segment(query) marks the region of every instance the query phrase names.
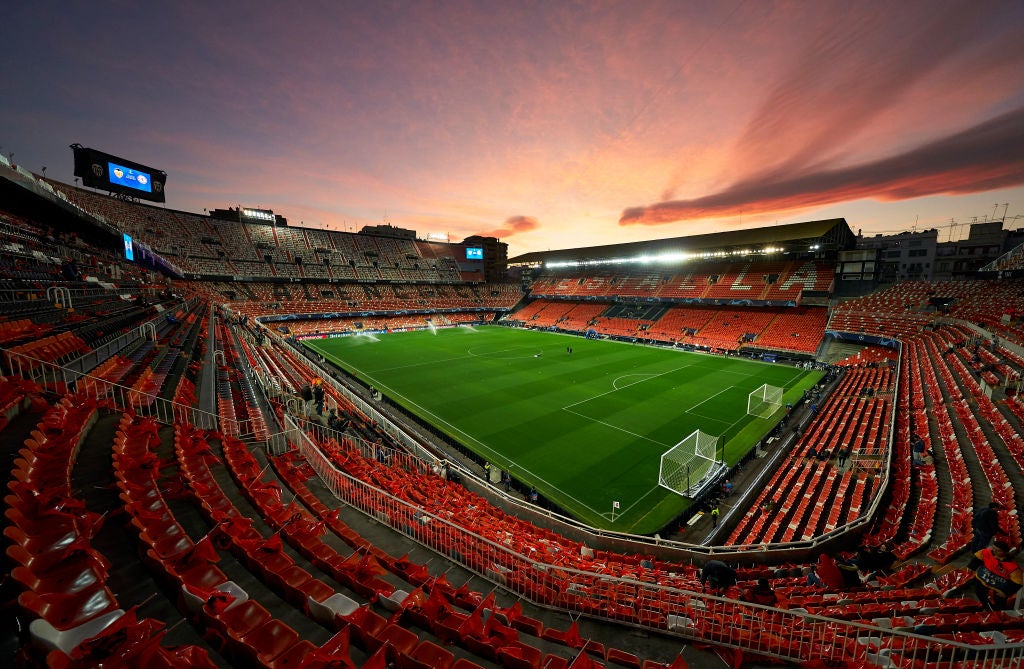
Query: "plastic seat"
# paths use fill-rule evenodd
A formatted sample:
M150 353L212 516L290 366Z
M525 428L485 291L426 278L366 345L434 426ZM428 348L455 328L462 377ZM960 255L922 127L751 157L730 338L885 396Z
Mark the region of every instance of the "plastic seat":
M386 597L391 594L396 590L395 586L389 582L375 576L370 576L363 579L353 579L350 588L357 594L364 598L369 600Z
M331 628L337 616L343 617L352 615L359 607L358 603L342 593L336 593L321 602L309 597L306 604L312 618L323 625Z
M438 617L426 620L426 628L430 629L443 643L455 643L465 636L464 630L471 616L457 611L449 610L444 612ZM420 610L413 613L410 609L406 609L406 614L413 614L411 619L415 621L417 617L426 618L424 611Z
M415 633L399 625L393 623L389 623L381 630L376 634L368 637L367 649L374 652L381 645L390 645L398 654L410 654L416 646L419 640Z
M540 637L543 631L543 623L538 619L523 615L514 618L510 621L510 625L517 630L538 638Z
M463 638L461 642L463 646L473 654L489 661L496 662L497 660L498 647L488 639L468 636Z
M498 650L497 655L498 662L509 669L539 669L543 657L543 653L538 648L518 642L510 645L504 646Z
M93 619L118 609L117 602L112 593L104 587L73 594L51 593L42 595L29 591L22 593L17 602L26 610L45 620L59 631L64 631L81 625Z
M204 607L204 611L213 614L208 616L208 628L228 636L232 639L237 640L271 618L271 614L260 604L256 601L248 599L231 606L218 613L211 612L208 606Z
M55 650L59 650L66 654L70 654L72 650L84 641L96 636L126 613L120 609L114 609L76 626L60 630L43 619L33 620L29 625L29 631L32 643L48 652Z
M362 605L347 616L339 614L338 618L351 624L352 640L365 649L369 648L377 634L388 625L388 620L368 607L370 605Z
M279 571L271 572L266 575L266 581L269 586L283 596L285 600L299 607L304 605L309 595L304 592L304 588L311 587L311 583L314 579L308 572L300 566L293 563Z
M80 537L75 530L63 531L55 531L51 533L39 534L29 534L24 528L15 524L4 528L4 534L11 542L21 546L32 555L40 556L67 548L77 541Z
M568 669L569 661L565 658L550 654L546 654L543 659L541 665L542 669ZM658 669L653 667L649 669Z
M149 546L156 556L162 560L172 559L183 554L194 547L193 541L184 533L172 536L150 535L148 532L144 531L140 533L140 539Z
M98 587L103 587L105 576L96 571L91 565L78 565L78 567L60 571L56 576L40 577L27 567L21 566L15 567L11 573L12 577L27 589L39 594L57 593L74 594Z
M402 604L409 595L407 591L403 589L398 589L384 597L382 597L377 601L386 609L393 612L400 610L402 608Z
M253 573L261 574L264 579L269 579L273 573L282 571L293 565L294 561L290 556L285 553L272 551L254 551L256 552L246 554L242 561Z
M482 666L466 658L459 658L451 665L450 669L483 669ZM551 669L561 669L556 667L555 667Z
M205 565L198 565L180 573L176 570L167 572L169 577L173 578L177 585L188 585L196 588L207 589L217 587L227 582L227 577L221 569L214 565L207 564Z
M303 665L309 655L317 650L316 646L307 640L303 639L292 645L285 650L266 665L269 669L297 669Z
M605 658L607 662L635 669L641 669L641 660L637 655L618 649L609 647L606 650Z
M450 669L455 659L453 653L428 640L422 640L409 655L400 658L399 663L400 669Z
M255 664L266 666L299 641L299 634L287 624L277 619L271 618L241 637L239 651L240 656Z
M181 591L186 610L193 615L197 615L209 599L198 594L211 590L224 593L230 597L231 601L224 610L248 600L248 593L233 581L224 581L208 588L199 588L194 584L188 583L182 584Z

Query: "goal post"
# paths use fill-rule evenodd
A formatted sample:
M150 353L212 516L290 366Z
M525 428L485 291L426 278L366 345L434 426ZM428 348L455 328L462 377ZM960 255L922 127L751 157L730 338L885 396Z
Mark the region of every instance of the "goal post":
M726 470L725 464L716 459L719 438L697 429L661 456L658 485L683 496L692 498L697 496L718 479Z
M763 418L768 418L781 408L784 388L764 384L757 389L751 392L748 396L747 414Z

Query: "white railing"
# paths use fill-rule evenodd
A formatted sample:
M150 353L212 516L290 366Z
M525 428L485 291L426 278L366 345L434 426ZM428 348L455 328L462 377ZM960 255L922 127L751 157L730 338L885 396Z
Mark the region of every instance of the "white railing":
M201 429L220 430L234 435L241 439L251 439L255 433L252 421L232 420L182 404L178 403L49 362L4 349L0 349L0 355L8 372L34 382L46 390L62 395L73 391L79 396L96 400L99 404L120 411L130 411L151 417L161 423L169 425L185 421Z

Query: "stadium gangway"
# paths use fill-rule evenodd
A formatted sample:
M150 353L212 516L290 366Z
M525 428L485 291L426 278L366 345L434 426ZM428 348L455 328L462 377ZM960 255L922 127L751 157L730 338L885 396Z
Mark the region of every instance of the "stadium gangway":
M105 405L119 411L129 411L148 416L165 425L173 425L177 422L186 421L201 429L229 431L242 440L252 439L255 433L253 422L232 420L207 412L64 367L5 349L0 349L0 356L10 373L34 382L49 391L59 395L73 390L78 396L94 399L101 405Z
M338 499L496 585L545 607L600 619L690 641L703 641L753 654L795 662L818 660L860 662L870 666L889 667L911 659L931 669L1019 667L1024 660L1024 643L1000 643L998 637L973 636L974 644L940 636L928 636L885 626L860 623L808 613L805 609L790 610L752 604L689 589L576 569L555 561L556 556L539 550L521 554L508 545L473 532L352 477L336 468L302 429L290 422L292 428L267 440L270 452L297 449ZM602 597L616 590L633 593L631 607ZM586 596L591 590L598 594L591 599ZM971 614L964 614L967 626Z

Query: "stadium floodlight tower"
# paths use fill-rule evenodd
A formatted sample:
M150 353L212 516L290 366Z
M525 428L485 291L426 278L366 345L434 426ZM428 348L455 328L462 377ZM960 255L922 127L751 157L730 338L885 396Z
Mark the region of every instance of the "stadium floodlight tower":
M718 438L697 429L669 450L661 455L658 484L678 494L692 499L698 497L720 479L728 471L725 463L716 459Z

